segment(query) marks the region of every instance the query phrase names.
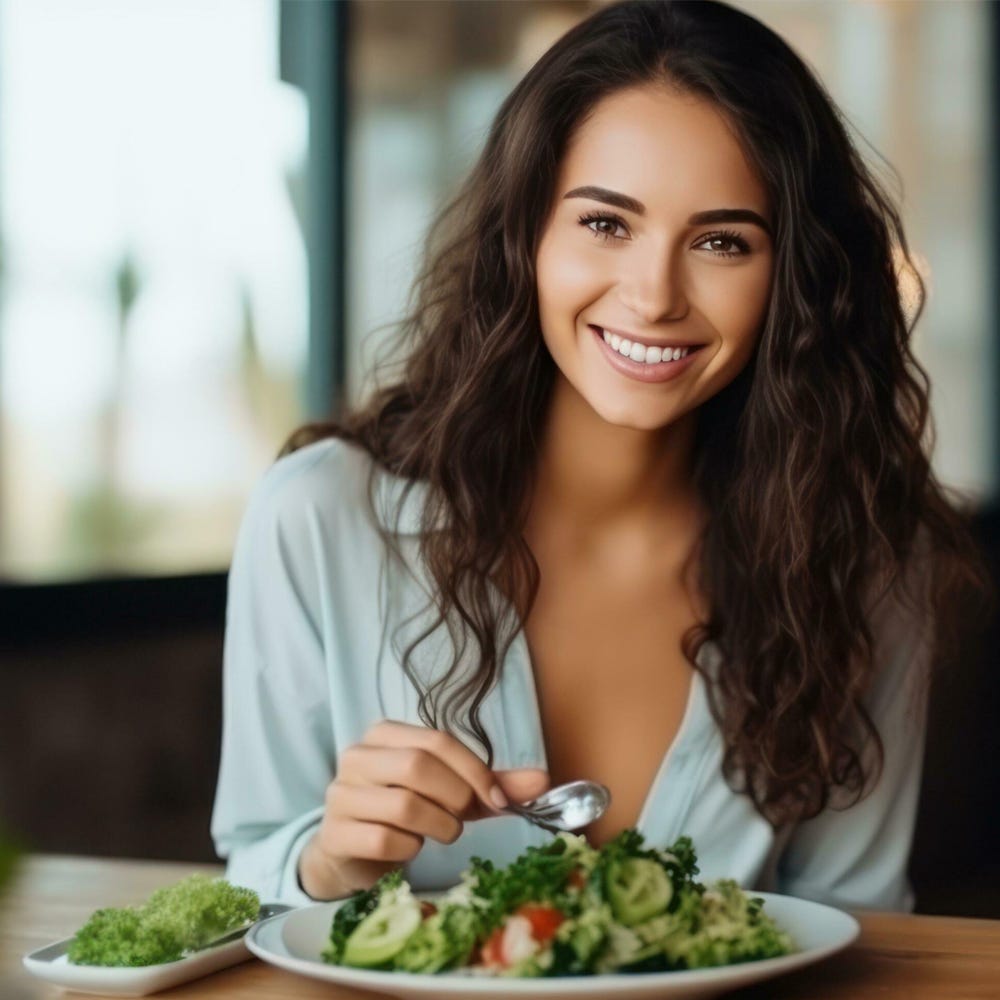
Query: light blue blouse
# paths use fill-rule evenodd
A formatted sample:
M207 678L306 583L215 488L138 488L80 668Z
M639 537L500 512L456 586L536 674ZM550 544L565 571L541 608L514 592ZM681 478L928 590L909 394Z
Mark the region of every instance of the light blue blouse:
M272 900L309 903L296 882L296 860L320 820L325 789L336 774L338 756L383 717L418 724L417 694L400 669L401 651L426 623L429 584L416 559L422 488L411 491L398 523L392 515L403 483L380 472L374 511L366 496L370 459L359 447L325 439L281 459L267 471L253 493L239 531L229 578L224 661L224 733L212 832L218 854L228 859L227 876ZM693 837L703 880L729 876L748 888L781 892L851 908L912 910L914 896L906 875L922 766L926 696L919 680L930 650L928 629L904 616L896 603L885 600L871 614L880 670L866 703L885 744L884 770L873 792L848 810L828 810L811 820L775 831L721 776L722 739L707 705L704 680L695 672L681 726L648 792L637 827L651 844L664 847L683 834ZM483 704L482 720L493 744L496 768L547 767L537 699L526 641L519 633L503 665L500 679ZM428 840L405 873L416 889L439 889L454 884L474 854L503 864L550 836L513 815L466 823L462 836L450 846ZM453 656L446 636L436 636L416 647L412 664L426 678ZM407 562L386 559L377 525L393 531ZM706 643L698 656L710 675L718 660L716 647Z

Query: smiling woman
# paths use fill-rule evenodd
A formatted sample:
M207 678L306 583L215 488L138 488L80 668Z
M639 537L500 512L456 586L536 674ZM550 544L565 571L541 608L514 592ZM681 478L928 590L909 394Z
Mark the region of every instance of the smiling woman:
M474 853L503 864L543 836L503 805L535 796L549 784L587 777L611 788L611 808L584 831L596 846L633 826L656 846L692 836L703 875L854 906L913 907L905 872L919 784L928 670L966 585L979 585L979 568L963 524L934 478L923 444L928 425L927 379L912 355L895 262L908 251L898 212L864 165L822 87L788 45L756 20L721 3L630 0L603 8L564 35L537 61L499 108L481 156L431 232L410 315L401 324L407 353L401 371L362 408L296 433L253 497L241 530L228 589L225 735L213 831L232 878L269 896L331 898L367 886L400 863L417 889L451 884Z
M768 192L750 165L737 138L713 103L661 85L632 88L606 97L572 137L562 161L552 213L546 223L537 254L539 314L545 344L559 368L554 399L557 413L563 391L578 391L599 418L638 429L663 429L656 447L673 451L671 442L690 441L696 408L730 382L747 363L756 343L770 291L773 265ZM627 217L596 208L601 204L619 207Z

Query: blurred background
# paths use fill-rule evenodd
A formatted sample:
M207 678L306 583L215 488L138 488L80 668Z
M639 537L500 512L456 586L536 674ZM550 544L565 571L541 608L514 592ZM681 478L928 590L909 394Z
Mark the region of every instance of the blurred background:
M421 239L435 212L477 156L492 116L514 83L557 37L601 4L583 0L0 0L0 683L0 817L25 846L43 852L213 860L208 824L218 758L225 575L246 497L294 426L364 394L373 360L405 305ZM791 43L824 81L873 167L896 194L929 296L915 348L933 383L936 472L966 508L995 573L1000 465L997 116L999 9L975 0L737 0ZM934 695L923 799L912 871L923 911L1000 916L996 718L999 713L996 622L971 622L961 671L940 680Z

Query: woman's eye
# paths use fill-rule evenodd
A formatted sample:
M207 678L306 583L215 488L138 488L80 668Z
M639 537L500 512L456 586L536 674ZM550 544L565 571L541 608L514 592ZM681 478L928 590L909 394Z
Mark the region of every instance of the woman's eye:
M715 255L725 257L744 256L749 254L751 250L749 243L737 233L731 232L721 232L708 235L700 240L695 247L707 247L709 251Z
M623 220L616 216L604 213L593 213L579 217L580 224L586 226L593 236L602 241L622 240L628 236L618 234L617 230L621 229L627 233L627 228Z
M629 238L627 225L619 216L603 212L595 212L580 216L579 223L587 228L594 237L603 242L621 242ZM712 255L719 257L733 257L750 255L751 249L746 239L736 232L722 231L704 236L695 244L694 248L706 247Z

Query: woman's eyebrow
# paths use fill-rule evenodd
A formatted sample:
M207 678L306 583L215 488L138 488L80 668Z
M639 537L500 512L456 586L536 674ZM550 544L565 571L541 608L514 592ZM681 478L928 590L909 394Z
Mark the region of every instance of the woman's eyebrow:
M599 201L639 215L644 215L646 210L643 203L627 195L597 186L582 186L571 190L564 195L564 199L575 198L584 198Z
M736 222L750 223L758 226L771 236L771 229L765 219L758 213L749 209L724 208L703 211L693 214L688 220L688 225L699 225L715 223ZM564 199L573 198L583 198L599 201L639 215L645 215L646 209L642 202L627 195L597 186L582 186L571 190L564 195Z
M696 213L688 219L688 225L697 225L732 222L736 223L743 222L756 225L769 235L772 235L770 226L761 215L751 209L734 209L724 208L704 211Z

